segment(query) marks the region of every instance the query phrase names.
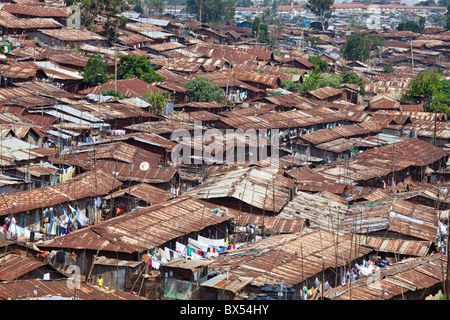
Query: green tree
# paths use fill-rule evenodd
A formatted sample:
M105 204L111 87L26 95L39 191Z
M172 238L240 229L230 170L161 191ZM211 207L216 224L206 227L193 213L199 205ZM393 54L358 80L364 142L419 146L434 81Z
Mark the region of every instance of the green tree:
M81 73L82 76L85 83L89 85L96 85L105 83L108 79L107 68L108 70L108 64L101 56L97 54L90 57L86 63L86 65Z
M170 92L157 92L149 90L143 97L144 100L148 102L151 106L150 107L150 112L154 114L159 115L164 113L167 105L167 102L170 100L171 96Z
M323 31L328 28L328 21L331 17L332 13L332 5L334 4L334 0L308 0L307 4L307 8L318 18L321 23Z
M106 18L105 24L105 35L111 38L116 36L118 32L118 29L123 28L126 23L126 18L119 16L120 13L129 10L130 4L134 4L134 0L127 1L125 0L63 0L66 6L76 5L80 8L81 22L81 27L92 28L96 25L95 19L101 14Z
M411 31L417 33L421 32L420 31L420 26L417 22L410 20L406 21L404 21L399 23L397 27L397 30L400 31Z
M268 26L264 24L262 24L262 20L261 17L257 16L256 18L255 16L252 26L251 38L256 38L258 43L269 44L273 44L274 40L271 38L268 30Z
M354 84L358 85L360 92L362 95L364 92L365 81L355 72L353 71L346 71L342 73L342 79L343 83Z
M446 17L447 19L445 27L448 30L450 30L450 1L448 1L447 8Z
M164 12L164 1L162 0L149 0L147 5L149 14L152 15L162 15Z
M252 0L237 0L235 3L236 7L253 7L253 3Z
M196 19L206 23L211 22L220 22L225 23L230 21L234 19L235 11L235 5L233 0L187 0L186 5L186 13L198 15Z
M216 85L212 83L210 79L203 77L198 77L188 81L185 86L188 90L187 95L192 98L192 101L197 102L208 102L215 101L221 103L225 103L225 91Z
M347 39L346 43L341 47L341 51L343 55L344 59L354 61L360 61L365 62L370 56L371 51L378 50L378 47L385 46L385 42L384 38L376 34L365 34L355 33L350 35Z
M302 76L302 80L300 84L300 82L294 82L285 80L281 82L282 87L287 90L292 92L296 92L305 93L317 89L321 83L324 84L326 80L320 80L321 74L317 65L315 68L309 75L305 74Z
M420 32L421 33L422 33L425 27L426 22L426 18L424 17L420 17L419 20L418 24L420 29L419 28Z
M410 102L415 103L415 96L423 96L424 102L424 107L426 111L434 111L436 107L438 112L444 112L449 114L450 94L450 82L447 80L442 80L442 74L436 70L426 70L418 73L416 77L410 81L408 90L402 97L403 100Z
M150 83L159 81L160 82L164 81L164 78L157 73L151 65L151 62L144 56L136 57L138 56L134 55L128 55L121 57L118 65L117 72L117 77L120 79L125 79L132 78L136 77L146 82Z
M138 13L144 13L144 9L140 0L137 0L135 6L133 8L134 11Z
M383 72L386 73L392 73L396 70L393 67L393 63L391 62L385 62L383 65Z
M314 48L317 45L321 45L322 43L322 39L321 41L320 37L319 37L312 36L307 39L311 44Z
M112 96L113 98L113 100L121 100L126 98L125 94L119 91L112 88L104 90L102 90L101 93L104 96Z
M328 66L328 62L320 57L318 56L309 56L308 59L308 61L316 66L318 66L320 70L325 70Z
M318 87L319 88L328 87L339 88L342 82L342 76L339 75L334 73L326 74L327 73L322 73L319 78L317 83Z
M303 88L302 84L298 82L295 82L287 80L282 80L281 83L282 87L286 90L290 91L291 92L296 92L294 93L302 92Z
M342 47L341 49L344 59L354 61L360 61L364 62L368 59L370 55L370 51L367 46L367 42L363 34L356 33L350 35L347 39L346 43Z

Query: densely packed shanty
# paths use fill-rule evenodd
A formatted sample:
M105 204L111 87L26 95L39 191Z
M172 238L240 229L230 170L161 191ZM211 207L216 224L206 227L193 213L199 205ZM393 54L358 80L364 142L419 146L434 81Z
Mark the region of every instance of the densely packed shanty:
M447 298L449 272L447 250L449 212L450 96L450 31L438 23L438 14L445 15L446 7L390 3L377 5L379 25L368 27L362 24L373 12L363 1L335 5L326 29L303 2L238 1L232 19L223 24L200 21L182 1L167 1L159 13L150 9L159 1L136 3L116 14L101 9L86 17L85 7L78 16L68 7L76 2L11 0L0 3L1 50L0 59L0 202L0 299L27 300L316 300L414 300ZM349 56L346 49L355 36L377 42L366 57ZM405 16L427 20L419 31L399 30ZM94 27L73 24L75 19L91 19Z

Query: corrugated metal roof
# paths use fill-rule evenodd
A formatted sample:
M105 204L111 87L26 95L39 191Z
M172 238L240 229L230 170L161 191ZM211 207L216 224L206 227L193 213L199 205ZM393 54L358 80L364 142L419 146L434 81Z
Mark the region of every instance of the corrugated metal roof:
M279 212L290 199L293 186L293 180L264 170L263 168L247 168L239 169L211 177L198 186L188 191L190 196L202 199L234 198L256 208L268 211Z
M417 138L410 138L397 143L384 146L365 151L356 156L355 159L367 160L373 158L380 160L388 160L391 162L396 161L407 161L411 163L411 165L418 166L425 166L443 158L447 157L446 152L440 148Z
M311 227L344 234L346 231L342 226L348 218L347 216L348 212L347 205L331 200L320 195L310 194L300 191L298 191L294 198L283 209L278 216L280 218L295 218L304 220L308 219Z
M383 252L396 253L409 256L423 256L427 255L431 245L433 241L419 241L400 239L390 239L369 236L361 238L361 244L372 248L378 252Z
M194 270L200 267L204 267L207 266L212 263L212 260L189 259L185 259L184 257L178 257L180 258L173 259L163 265L164 268L168 267L169 268L177 268L190 270Z
M154 44L147 46L148 49L153 50L158 52L162 52L175 49L183 48L184 46L184 45L178 42L164 42L166 43Z
M347 284L329 290L324 293L325 299L340 300L389 300L406 294L410 291L414 291L431 287L442 282L442 270L446 269L446 261L438 254L430 256L412 259L408 259L387 267L383 268L371 275L362 277Z
M1 10L0 13L0 25L5 28L17 29L21 29L30 30L28 29L55 28L62 27L62 25L53 19L49 18L19 18L8 12Z
M103 257L105 256L96 257L96 258L94 262L94 265L103 265L119 267L135 267L141 264L143 262L141 261L134 261L120 260L111 258Z
M51 17L60 18L67 17L71 14L68 7L57 7L38 5L13 4L12 4L4 4L1 10L12 14L29 16L42 17Z
M219 216L212 211L218 207L200 200L183 197L156 205L130 212L115 218L101 222L94 226L75 231L65 236L39 244L39 248L64 248L83 249L126 252L130 253L155 248L181 236L202 230L203 228L229 220L232 216Z
M101 196L123 184L114 177L101 169L96 172L88 172L81 174L66 182L51 186L47 186L43 187L4 195L3 198L5 206L0 207L0 215L10 215L13 209L15 213L24 212L35 209L40 208L53 206L61 203L73 201L89 197Z
M353 243L353 250L350 250L351 241L349 237L337 235L331 232L316 229L288 235L275 235L256 241L249 247L235 250L224 255L219 255L208 268L222 272L228 271L231 278L240 276L254 278L251 284L257 286L261 286L269 284L278 284L283 280L286 286L298 284L328 268L336 268L366 254L373 250Z
M316 90L309 91L307 95L310 95L320 100L322 100L333 97L339 95L343 95L343 91L335 88L329 87L323 87L325 88L314 89Z
M225 275L221 274L201 283L201 287L209 287L214 288L220 290L225 290L230 291L235 294L253 281L253 278L249 277L240 276L228 277Z
M5 300L11 299L14 300L30 300L38 298L38 299L43 300L47 299L50 300L55 299L70 298L74 298L74 289L69 286L68 285L67 279L55 280L44 280L36 279L34 280L22 280L6 283L0 283L0 299ZM145 300L145 298L140 296L110 288L97 286L81 281L80 288L77 292L78 299L83 300ZM33 293L36 289L37 293Z
M224 70L220 72L228 75L229 73L230 78L238 80L245 82L249 82L261 84L265 85L269 87L274 88L278 87L278 77L267 74L264 74L248 71L233 69L229 70Z
M17 162L31 160L44 157L49 155L48 151L14 137L10 137L12 138L1 139L0 145L1 147L1 154L0 161L1 165L6 166L14 165Z
M24 257L15 254L12 254L2 257L0 262L1 266L0 281L12 281L38 268L46 265L45 263L32 259Z
M274 216L265 216L258 214L253 214L242 212L235 217L234 221L237 225L244 226L248 224L253 224L262 227L264 224L264 230L271 232L282 233L294 233L301 232L303 228L304 223L304 219L298 218L285 218Z
M130 79L123 79L117 80L117 86L117 90L123 93L127 98L134 97L141 97L150 90L158 92L165 92L165 90L161 89L150 84L144 81L137 78L132 78ZM79 91L80 94L94 94L99 95L103 90L112 89L116 88L115 82L114 78L106 83L83 90Z
M83 41L106 41L107 39L93 32L85 30L77 29L39 29L40 32L50 37L63 41L72 41L76 42Z
M129 188L124 189L115 192L107 196L103 197L103 199L107 200L118 197L127 195L128 194L144 201L151 205L155 205L169 200L173 197L173 194L167 191L161 189L149 184L145 183L141 183L136 185Z

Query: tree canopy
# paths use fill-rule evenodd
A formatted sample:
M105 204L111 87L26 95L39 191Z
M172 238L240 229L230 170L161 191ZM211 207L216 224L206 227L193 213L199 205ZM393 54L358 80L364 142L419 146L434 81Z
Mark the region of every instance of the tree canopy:
M258 16L256 17L255 17L253 22L252 24L252 28L251 37L257 39L258 43L267 44L273 44L274 40L271 38L268 30L268 26L262 23L262 18Z
M87 62L86 65L81 73L83 77L84 82L90 85L96 85L105 83L108 79L107 68L108 70L108 64L101 56L97 54L90 57Z
M354 61L360 61L365 62L370 56L371 51L375 50L381 46L385 46L385 39L377 34L367 34L353 33L348 37L346 42L341 49L344 59Z
M154 114L160 115L160 114L164 113L167 105L167 102L170 100L171 94L170 92L157 92L149 90L144 96L143 99L148 102L151 106L150 107L150 112Z
M328 21L332 14L332 5L334 4L334 0L308 0L306 7L318 18L322 25L322 30L324 30L328 28Z
M425 25L425 18L423 17L421 17L419 21L420 22L418 22L411 20L400 22L397 27L397 30L402 31L411 31L417 33L421 33Z
M98 14L105 12L106 13L106 20L104 25L105 31L105 35L110 38L116 37L120 29L124 29L127 22L125 17L117 16L122 12L126 11L131 7L128 5L134 3L134 0L127 1L125 0L64 0L65 6L77 5L80 9L81 26L89 29L95 27L95 20Z
M118 65L117 72L117 77L120 79L125 79L132 78L136 77L146 82L150 83L158 81L164 81L164 78L157 73L151 65L151 62L144 56L137 57L137 56L133 54L121 57Z
M325 70L328 66L328 62L320 57L321 56L309 56L308 59L308 61L316 66L318 66L320 70Z
M235 13L235 7L234 0L187 0L186 5L186 13L193 14L197 15L197 20L207 23L208 22L227 22L233 20Z
M203 77L198 77L188 81L185 86L188 90L187 95L192 98L192 101L197 102L208 102L215 101L221 103L225 103L225 91L216 85L212 83L210 79Z
M409 89L402 97L403 100L414 103L416 102L417 97L422 96L424 101L424 107L426 111L434 111L437 106L438 112L444 112L449 114L450 96L450 80L442 80L442 74L436 70L425 70L418 73L416 77L409 82Z

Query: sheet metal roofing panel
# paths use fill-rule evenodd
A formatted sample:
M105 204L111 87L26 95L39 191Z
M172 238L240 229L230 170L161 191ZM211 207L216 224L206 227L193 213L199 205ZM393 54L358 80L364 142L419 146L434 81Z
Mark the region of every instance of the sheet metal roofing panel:
M83 79L83 78L77 70L62 67L56 64L49 61L35 61L34 64L41 68L47 75L50 78L68 80L66 79L79 80Z
M132 267L132 268L136 267L142 263L142 261L133 261L121 260L110 258L108 258L104 256L100 256L95 259L94 264L97 265L102 265L118 267Z
M317 181L315 182L311 181L307 181L301 182L297 181L296 184L296 190L300 191L309 192L322 192L326 191L331 193L343 195L346 185L338 183L331 183L324 181Z
M185 129L190 131L194 130L194 126L191 124L185 124L177 122L173 122L169 120L164 121L157 121L147 122L131 125L124 128L129 129L134 131L138 131L152 134L152 133L156 134L160 134L171 133L178 129Z
M290 94L286 94L279 96L268 96L263 99L267 100L275 105L279 105L287 107L295 107L299 109L309 109L314 108L315 104L299 94L292 93Z
M242 212L237 215L234 220L237 225L245 226L248 224L253 224L262 227L264 224L264 230L271 232L282 233L296 233L302 231L304 222L304 219L286 218L279 218L276 216L263 216L259 214L254 214L246 213Z
M382 177L392 173L393 170L396 171L402 170L412 165L412 162L406 162L400 163L397 160L395 167L393 167L391 162L386 162L378 161L378 159L362 160L357 160L353 158L353 159L343 162L336 162L328 165L326 164L317 167L313 169L318 172L331 181L348 183L349 185L359 181L363 181L371 179L375 177Z
M230 291L234 293L238 292L253 281L253 278L247 277L238 276L234 277L228 277L228 279L226 275L221 274L201 283L201 286L214 288L218 290L225 290Z
M253 168L244 168L218 175L208 179L205 182L189 191L190 195L197 198L204 199L224 198L231 197L263 210L279 212L285 204L289 201L293 186L292 180L282 176L272 174L261 169Z
M150 30L152 31L147 30L143 30L139 31L140 34L152 39L165 39L172 36L174 35L171 33L159 31L154 30L156 31Z
M59 169L59 168L54 166L47 162L48 163L40 163L32 164L25 166L16 167L15 169L21 172L31 174L31 175L39 177L45 175L53 175L57 173Z
M104 41L107 39L93 32L85 30L77 29L39 29L40 32L50 37L52 37L62 41L72 41L76 42L83 41L100 41L98 40Z
M128 194L141 200L142 200L151 205L153 205L167 201L172 198L173 194L169 192L149 184L145 183L141 183L129 188L123 189L110 194L110 195L103 197L103 199L108 200L114 198L128 195Z
M358 206L352 207L353 213L346 223L347 227L352 229L356 232L365 233L381 229L386 229L401 234L410 236L427 241L435 241L438 232L437 217L436 211L432 208L425 206L412 203L408 201L397 198L392 201L387 201L383 203L371 206L359 207Z
M134 181L150 183L166 183L170 181L174 176L177 171L175 168L169 167L151 167L146 171L140 170L138 164L121 163L115 160L98 160L95 168L99 169L103 169L107 172L116 176L117 179L123 181ZM144 161L149 161L149 159L141 159L140 163Z
M0 67L1 73L2 71L2 76L9 78L24 79L28 79L36 75L37 69L35 68L10 65L5 64Z
M4 4L1 10L13 14L30 16L43 17L59 17L57 18L67 17L71 14L68 7L57 7L38 5L14 4Z
M147 48L158 52L162 52L166 51L171 50L182 48L184 47L184 45L180 43L176 42L164 42L166 43L154 44L147 46Z
M223 73L228 74L229 74L230 78L236 79L245 82L249 82L263 84L270 87L277 87L278 83L278 77L269 75L268 74L264 74L239 70L231 69L230 71L226 70L222 71Z
M315 171L308 167L293 167L295 168L286 171L285 174L297 180L302 181L324 181L325 179L321 174Z
M410 138L397 143L365 151L356 156L355 159L366 159L375 158L388 160L392 163L394 161L407 161L416 166L424 166L447 157L446 152L440 148L417 138Z
M293 218L309 220L311 227L318 228L343 234L348 230L342 227L348 219L347 215L348 211L347 206L343 204L321 196L307 193L306 192L298 191L294 198L283 209L278 216L280 218Z
M27 160L31 160L47 156L48 154L38 147L30 144L15 137L3 139L0 141L1 151L0 163L4 166L8 166L12 165L16 162Z
M383 252L396 253L409 256L424 256L428 254L428 251L433 241L420 241L397 239L389 239L377 237L368 236L366 237L362 237L360 243L361 244L372 248L378 252Z
M88 172L81 174L66 182L52 186L48 186L9 194L3 196L5 206L0 208L0 215L7 215L11 213L13 208L15 212L24 212L39 208L48 207L67 202L90 197L100 196L122 185L122 183L106 172L99 170L96 172Z
M165 268L176 268L190 270L194 271L200 267L205 267L209 265L212 261L213 260L195 259L185 259L184 257L180 257L171 260L162 266Z
M170 20L160 19L151 18L141 17L136 18L132 17L134 18L130 18L130 20L135 21L139 23L141 23L159 26L161 27L165 27L170 24Z
M206 227L220 223L228 220L232 217L226 217L219 216L213 212L214 207L202 201L186 198L179 198L174 200L128 213L119 217L106 221L95 226L96 231L102 230L104 236L111 238L115 238L120 245L127 248L131 252L138 250L149 249L159 246L169 241L188 234L201 230Z
M10 254L2 257L1 262L1 268L2 270L0 276L0 281L12 281L38 268L47 265L42 262L37 260L24 257L14 254Z
M74 295L74 289L67 285L67 279L55 280L48 280L34 279L32 280L22 280L6 283L0 283L0 299L5 300L9 299L14 300L26 299L27 300L38 299L42 300L73 299ZM87 283L82 281L80 285L80 290L78 290L77 294L80 300L144 300L146 298L126 292L119 291L114 288L101 287ZM35 289L38 293L34 293Z
M375 274L362 277L347 284L329 290L324 293L325 298L336 300L347 300L351 299L360 300L388 300L408 293L408 291L414 291L431 287L442 282L442 267L445 271L446 265L446 261L441 259L440 255L433 255L429 256L403 260L393 265L381 269Z
M353 260L370 252L369 248L359 247L355 250L350 250L351 240L346 236L340 236L324 230L309 230L299 234L276 235L254 242L251 247L236 250L225 255L219 255L209 267L210 270L229 271L230 276L245 276L255 278L252 284L258 286L269 284L279 284L282 279L286 285L293 285L298 284L330 267L337 267L348 263L349 258Z
M129 79L123 79L117 80L117 90L123 93L127 98L136 97L140 97L146 93L150 90L158 92L165 92L165 90L156 87L144 81L137 78L133 78ZM80 94L100 94L104 90L111 89L115 89L115 80L113 79L104 84L79 91Z
M308 92L308 94L313 96L320 100L323 100L328 98L333 97L337 95L343 94L343 91L335 88L329 87L324 87L326 88L321 88L313 90Z

